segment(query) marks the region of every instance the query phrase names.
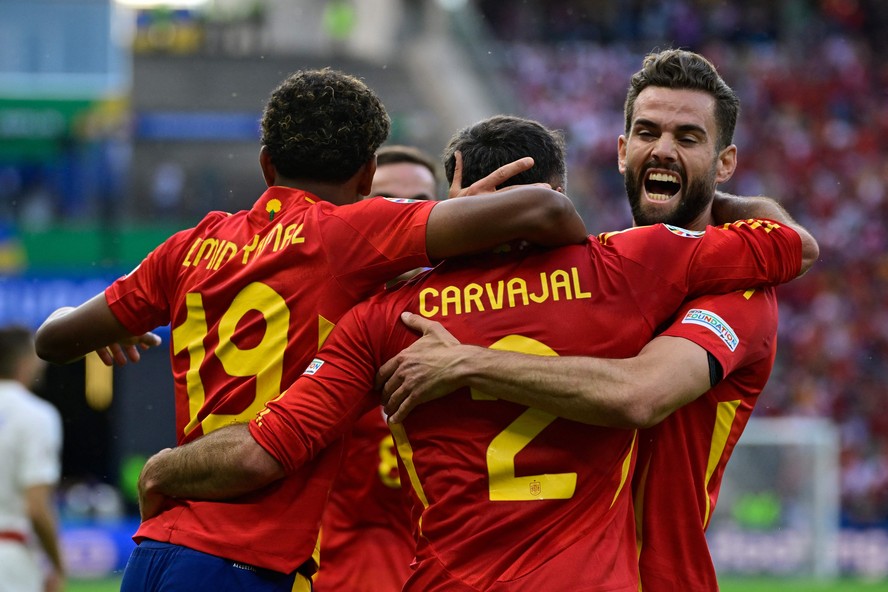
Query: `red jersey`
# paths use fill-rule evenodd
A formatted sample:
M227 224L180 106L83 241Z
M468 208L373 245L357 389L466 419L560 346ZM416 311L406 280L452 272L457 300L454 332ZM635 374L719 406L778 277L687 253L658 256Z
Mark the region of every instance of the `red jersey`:
M410 573L409 566L413 559L415 542L412 524L399 477L397 452L381 408L376 407L363 415L350 433L343 460L324 513L321 532L321 551L322 563L314 583L315 592L400 592Z
M710 592L719 588L704 533L714 511L725 466L769 377L775 358L778 312L774 289L768 288L697 299L683 306L672 325L662 334L685 338L701 346L717 358L723 368L724 380L696 400L680 408L658 425L639 434L639 463L634 482L642 584L644 592L666 592L674 590L693 592Z
M305 374L250 425L252 436L290 472L297 471L379 402L372 390L376 368L417 338L397 319L406 309L441 322L460 342L543 355L634 356L688 296L764 282L786 281L798 274L802 244L794 231L756 222L701 233L659 225L604 235L585 244L550 251L502 254L472 261L448 261L396 291L363 303L347 314ZM415 409L402 426L393 426L404 482L409 480L412 511L418 535L415 569L404 590L480 590L551 589L636 591L638 566L628 481L635 459L636 431L588 426L495 398L495 394L461 390Z
M229 423L249 420L302 373L337 320L357 302L381 288L386 280L412 268L429 264L425 250L426 224L434 202L397 203L383 199L366 200L340 207L301 191L277 186L269 188L248 212L208 214L196 227L175 234L146 257L139 267L107 288L105 296L113 313L129 331L136 335L167 323L171 324L171 360L175 386L177 436L179 445ZM290 477L232 503L172 500L162 513L142 523L134 538L168 542L287 574L311 558L316 545L320 520L306 522L301 516L302 506L320 514L338 465L339 451L335 446Z

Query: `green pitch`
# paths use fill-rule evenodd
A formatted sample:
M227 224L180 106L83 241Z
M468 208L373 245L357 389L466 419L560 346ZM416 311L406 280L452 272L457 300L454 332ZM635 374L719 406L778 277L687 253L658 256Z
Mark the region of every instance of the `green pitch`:
M792 578L732 578L724 577L719 579L720 592L888 592L888 578L877 581L867 581L843 579L828 583Z
M121 577L117 577L99 580L79 580L71 579L66 581L65 592L119 592L120 589Z

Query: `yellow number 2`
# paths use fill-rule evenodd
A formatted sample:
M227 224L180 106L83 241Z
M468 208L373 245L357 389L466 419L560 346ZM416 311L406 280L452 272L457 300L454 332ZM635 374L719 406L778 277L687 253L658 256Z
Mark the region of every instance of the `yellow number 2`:
M576 472L531 475L519 477L515 475L515 457L537 436L556 419L556 416L540 410L530 408L525 411L493 439L487 449L486 457L489 480L489 495L491 501L528 501L550 499L570 499L575 493L577 476ZM538 341L522 336L510 335L491 345L491 349L552 356L557 355L555 351ZM477 400L495 400L495 398L473 390L472 397Z

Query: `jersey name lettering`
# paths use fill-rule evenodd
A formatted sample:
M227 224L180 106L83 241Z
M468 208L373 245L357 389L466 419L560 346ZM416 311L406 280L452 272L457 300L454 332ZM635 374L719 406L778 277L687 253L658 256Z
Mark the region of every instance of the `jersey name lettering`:
M538 279L528 280L520 276L496 282L470 283L462 286L450 285L439 290L431 287L425 288L419 293L419 313L426 318L438 316L458 315L491 310L499 310L505 307L512 308L553 301L591 298L591 292L583 290L577 268L572 266L569 271L560 269L549 272L541 272Z
M260 255L269 248L272 253L277 252L289 246L303 243L306 238L300 235L303 229L303 223L290 224L285 227L281 224L276 224L262 239L257 233L249 243L239 247L234 243L228 240L211 237L199 237L195 239L182 264L186 267L195 267L202 266L208 270L218 270L221 265L233 259L238 252L242 252L241 263L245 265Z

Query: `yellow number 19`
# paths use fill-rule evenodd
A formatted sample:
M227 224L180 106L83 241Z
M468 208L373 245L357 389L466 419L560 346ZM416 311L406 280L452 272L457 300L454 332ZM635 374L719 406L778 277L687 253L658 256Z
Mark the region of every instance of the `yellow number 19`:
M206 434L227 424L247 421L257 414L267 402L280 394L283 369L283 360L290 320L289 310L285 301L277 292L265 284L254 281L239 292L221 318L219 325L219 344L215 353L227 374L238 377L256 377L256 396L241 412L234 414L209 414L202 421L198 419L198 413L205 404L206 395L199 371L206 355L204 342L208 329L202 297L199 293L187 293L185 302L187 313L185 321L172 330L172 347L175 355L187 349L189 356L189 367L186 376L190 421L184 431L186 436L200 424ZM265 321L265 332L260 342L250 349L240 349L232 339L238 323L251 310L261 314Z

